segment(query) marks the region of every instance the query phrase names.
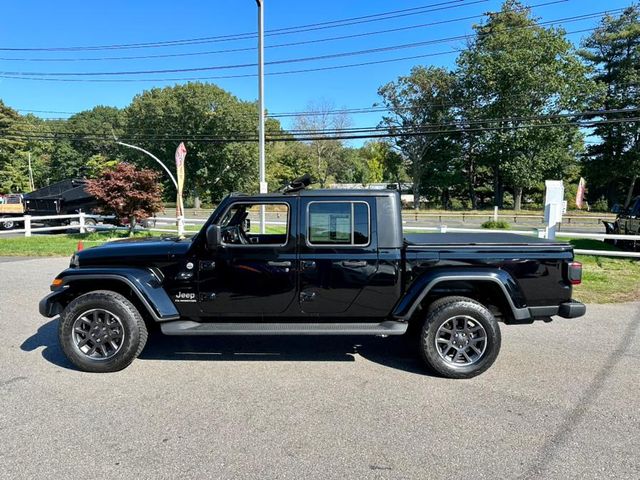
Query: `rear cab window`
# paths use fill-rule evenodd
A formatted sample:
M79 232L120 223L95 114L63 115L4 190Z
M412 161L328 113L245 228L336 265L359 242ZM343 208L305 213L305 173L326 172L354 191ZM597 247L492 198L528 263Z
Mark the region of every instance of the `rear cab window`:
M307 207L307 243L311 246L366 246L370 244L371 230L370 209L368 203L361 201L311 201Z

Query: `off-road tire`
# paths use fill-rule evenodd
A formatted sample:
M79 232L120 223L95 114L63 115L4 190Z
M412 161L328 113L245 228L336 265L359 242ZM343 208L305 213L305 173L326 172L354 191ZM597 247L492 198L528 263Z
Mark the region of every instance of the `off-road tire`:
M485 306L470 298L457 296L439 298L428 308L424 319L419 340L420 353L427 367L436 373L444 377L458 379L472 378L486 371L494 362L499 352L501 344L501 336L498 323L494 316ZM445 360L438 351L436 344L436 337L438 329L453 318L462 316L471 318L476 323L482 326L486 335L486 345L481 355L474 363L467 365L455 365Z
M76 298L65 308L60 317L58 333L59 341L65 355L78 369L88 372L115 372L126 368L142 351L146 343L148 335L144 320L134 305L124 296L116 292L107 290L100 290L87 293ZM93 309L103 309L117 315L123 328L124 336L121 346L112 357L103 359L95 359L83 354L74 341L72 330L75 322L83 313Z

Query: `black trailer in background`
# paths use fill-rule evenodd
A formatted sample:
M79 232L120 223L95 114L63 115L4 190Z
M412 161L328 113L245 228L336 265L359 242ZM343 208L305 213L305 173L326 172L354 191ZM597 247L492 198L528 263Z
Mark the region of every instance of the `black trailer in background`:
M85 191L86 180L82 179L66 179L34 191L24 195L24 214L35 216L76 214L81 212L88 213L95 213L97 205L97 199Z
M66 179L23 195L22 200L22 211L3 214L0 219L0 228L6 229L21 228L22 222L13 221L12 218L28 215L33 216L73 215L81 212L92 215L97 214L97 199L86 191L86 179ZM92 231L98 222L114 223L113 217L101 216L97 218L85 218L85 225L88 231ZM37 221L51 226L76 225L80 222L76 219L52 219Z

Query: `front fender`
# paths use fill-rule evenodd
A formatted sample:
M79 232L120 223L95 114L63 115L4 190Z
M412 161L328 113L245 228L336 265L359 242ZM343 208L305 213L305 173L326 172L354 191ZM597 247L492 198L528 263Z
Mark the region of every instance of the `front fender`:
M416 309L431 290L439 283L449 281L490 282L499 286L504 295L506 300L512 311L514 319L519 320L527 319L531 317L529 310L525 305L524 297L518 285L507 271L499 269L466 268L461 270L437 270L426 272L414 281L395 308L392 314L397 319L406 321L412 316Z
M120 282L130 288L141 302L152 317L159 322L179 319L180 315L170 298L162 286L162 282L155 273L150 270L139 268L118 268L90 267L88 268L69 268L60 273L56 278L61 279L63 283L40 302L39 309L42 315L50 317L61 312L60 302L63 297L71 288L84 282L90 282L110 280Z

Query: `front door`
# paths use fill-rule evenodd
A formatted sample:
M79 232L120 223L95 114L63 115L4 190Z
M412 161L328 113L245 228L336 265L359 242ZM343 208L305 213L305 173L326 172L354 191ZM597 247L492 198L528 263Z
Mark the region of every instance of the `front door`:
M301 197L300 212L300 244L299 248L300 274L300 308L303 313L342 316L357 316L365 314L367 307L359 304L359 298L364 289L369 285L378 268L377 236L371 220L375 214L375 203L368 198L341 198L335 201L319 201L309 198Z
M295 233L291 228L291 217L296 207L297 197L275 202L262 202L258 200L240 199L230 205L219 221L222 231L222 245L214 252L206 252L199 261L199 299L204 316L239 316L274 315L285 311L296 298L297 267ZM262 208L267 222L263 233L260 222Z

